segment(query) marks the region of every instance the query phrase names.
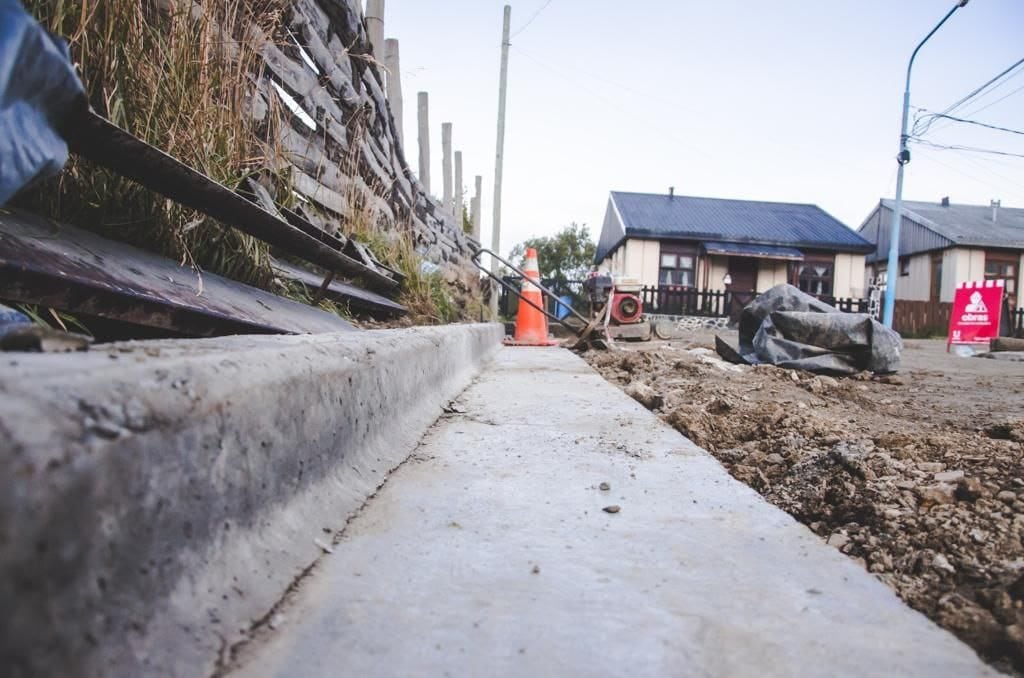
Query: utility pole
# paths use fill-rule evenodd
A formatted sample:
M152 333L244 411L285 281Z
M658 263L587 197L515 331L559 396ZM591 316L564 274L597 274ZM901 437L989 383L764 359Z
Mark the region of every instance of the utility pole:
M508 52L510 44L510 32L511 6L507 4L504 7L503 29L501 51L496 153L492 235L491 250L500 255L501 198L504 144L507 82L508 58ZM493 284L490 305L492 316L497 317L498 307L498 295ZM498 271L498 263L496 259L491 257L491 272L496 275Z
M902 215L902 198L904 167L910 160L910 153L908 147L908 123L910 99L910 82L913 63L920 49L951 16L956 10L965 6L969 0L959 0L940 21L915 48L908 63L903 101L901 129L899 151L896 159L898 163L896 192L889 235L889 247L886 274L886 284L883 311L883 324L890 329L893 325L897 278L899 274L899 244Z

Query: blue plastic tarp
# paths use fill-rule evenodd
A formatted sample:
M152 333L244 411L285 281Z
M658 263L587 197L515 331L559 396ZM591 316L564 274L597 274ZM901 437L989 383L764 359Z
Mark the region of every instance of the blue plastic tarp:
M46 31L27 13L19 0L0 0L0 205L4 204L20 190L37 179L53 175L60 171L67 159L68 148L59 131L68 113L78 107L86 107L86 97L84 88L74 69L66 43Z

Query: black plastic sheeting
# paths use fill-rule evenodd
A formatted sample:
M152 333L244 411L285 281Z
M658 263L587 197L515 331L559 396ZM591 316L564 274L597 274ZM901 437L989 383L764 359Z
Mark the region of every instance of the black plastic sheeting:
M752 365L763 364L827 374L854 374L865 370L878 373L895 372L899 367L902 341L898 333L886 327L868 315L842 312L790 285L783 284L774 287L762 294L744 308L740 316L738 350L719 337L715 337L718 355L729 362Z
M60 133L61 125L70 111L86 108L86 97L83 85L75 72L66 44L42 28L24 9L19 0L0 0L0 205L4 204L20 190L37 179L53 175L61 170L68 157L68 148Z

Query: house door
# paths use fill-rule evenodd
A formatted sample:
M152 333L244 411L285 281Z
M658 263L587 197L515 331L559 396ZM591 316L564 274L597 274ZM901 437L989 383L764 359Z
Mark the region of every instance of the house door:
M934 303L940 302L942 285L942 269L943 253L936 253L931 256L930 298L930 301Z
M742 308L751 302L756 295L757 273L757 259L749 257L730 257L728 261L728 274L732 283L726 287L731 294L730 317L737 318Z

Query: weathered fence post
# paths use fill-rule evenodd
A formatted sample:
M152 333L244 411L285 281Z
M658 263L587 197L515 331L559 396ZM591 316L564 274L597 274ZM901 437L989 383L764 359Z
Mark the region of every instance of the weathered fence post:
M384 63L387 70L387 97L395 123L396 133L399 143L404 151L404 127L403 104L400 69L399 41L395 39L386 39L384 43Z
M453 191L453 169L452 146L452 122L442 123L442 137L443 187L442 202L444 209L450 212L452 211Z
M482 183L482 176L478 175L475 178L475 194L472 200L471 207L472 235L479 242L481 238L481 205Z
M384 16L385 0L367 0L365 18L367 34L372 48L374 57L378 59L382 59L384 44Z
M454 207L453 212L460 230L464 230L463 217L464 190L463 179L462 152L457 150L454 154L455 162L455 178Z
M428 93L420 91L417 96L418 135L419 151L419 180L428 196L431 192L430 183L430 159L429 118L429 106Z

